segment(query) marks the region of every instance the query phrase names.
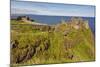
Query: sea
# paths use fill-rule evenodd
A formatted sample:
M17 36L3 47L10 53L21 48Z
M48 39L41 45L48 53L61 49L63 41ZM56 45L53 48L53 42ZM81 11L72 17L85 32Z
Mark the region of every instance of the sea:
M44 15L40 15L26 14L12 14L11 17L11 19L14 19L18 17L19 16L27 16L36 21L39 23L48 24L49 25L53 25L61 22L62 20L67 21L71 19L73 17L79 17L77 16L54 16ZM89 26L94 34L95 34L95 17L80 17L84 20L88 20Z

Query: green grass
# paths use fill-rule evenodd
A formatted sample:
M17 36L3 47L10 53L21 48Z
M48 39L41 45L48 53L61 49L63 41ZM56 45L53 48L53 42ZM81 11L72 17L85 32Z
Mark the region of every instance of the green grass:
M87 61L91 61L95 60L95 59L94 42L92 33L89 28L87 31L87 29L81 30L76 30L72 28L71 28L69 33L65 36L63 35L63 31L60 30L60 32L54 31L49 32L47 31L42 31L33 29L32 26L28 25L24 26L23 27L24 21L23 24L17 21L13 20L11 20L11 41L14 42L16 40L20 43L16 44L16 43L14 44L18 46L15 48L11 48L11 61L12 59L11 63L14 64L30 65L31 64L44 64L59 63L72 62ZM68 27L69 26L63 24L61 27L60 25L60 29L66 30ZM17 61L19 60L18 59L22 61L18 62ZM17 25L15 26L12 25ZM70 57L73 56L72 58Z

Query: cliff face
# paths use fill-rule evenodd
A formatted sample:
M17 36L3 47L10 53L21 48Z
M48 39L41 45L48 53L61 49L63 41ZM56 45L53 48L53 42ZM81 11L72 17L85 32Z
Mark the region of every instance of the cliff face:
M64 47L68 52L69 56L71 52L72 55L73 53L72 57L73 55L73 59L75 59L74 62L75 60L80 61L86 61L93 60L95 57L95 51L94 53L95 49L94 36L90 28L87 20L84 20L80 18L73 18L69 21L67 22L63 21L60 25L59 23L55 28L55 31L60 33L61 35L62 33L63 39L63 45L66 47Z
M87 20L83 20L82 18L73 18L69 21L63 21L59 24L56 25L55 29L58 30L56 29L61 29L62 32L62 29L60 28L66 27L64 29L66 30L70 28L71 30L72 28L77 30L84 29L89 29L89 25Z
M17 31L11 28L11 63L14 64L41 64L56 63L71 62L88 61L94 61L95 59L95 50L94 35L92 33L90 27L89 29L88 21L84 20L80 18L72 18L71 20L67 22L63 21L63 22L54 26L53 25L54 29L51 31L42 31L33 29L31 26L27 27L21 26L21 28L19 27L15 27L15 28L21 29L21 31ZM26 30L28 31L25 31Z

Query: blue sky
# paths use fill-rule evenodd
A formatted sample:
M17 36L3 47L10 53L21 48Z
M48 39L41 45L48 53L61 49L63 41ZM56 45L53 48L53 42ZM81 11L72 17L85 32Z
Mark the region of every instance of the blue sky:
M11 14L32 14L41 15L45 15L60 16L79 16L90 17L94 17L95 15L95 6L84 5L83 7L83 5L79 5L65 4L59 4L55 3L57 4L51 3L47 3L33 2L19 1L11 1Z

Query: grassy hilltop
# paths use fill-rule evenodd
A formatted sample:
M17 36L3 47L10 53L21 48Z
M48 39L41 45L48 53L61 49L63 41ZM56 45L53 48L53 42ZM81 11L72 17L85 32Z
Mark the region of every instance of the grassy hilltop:
M46 25L40 26L40 28L39 30L39 26L35 26L35 25L24 21L16 20L11 20L11 64L20 64L24 65L37 64L43 64L60 63L71 62L88 61L94 61L95 59L95 52L94 37L93 32L92 34L90 27L89 29L88 21L84 20L80 18L72 18L71 20L67 22L63 21L60 23L50 27Z

